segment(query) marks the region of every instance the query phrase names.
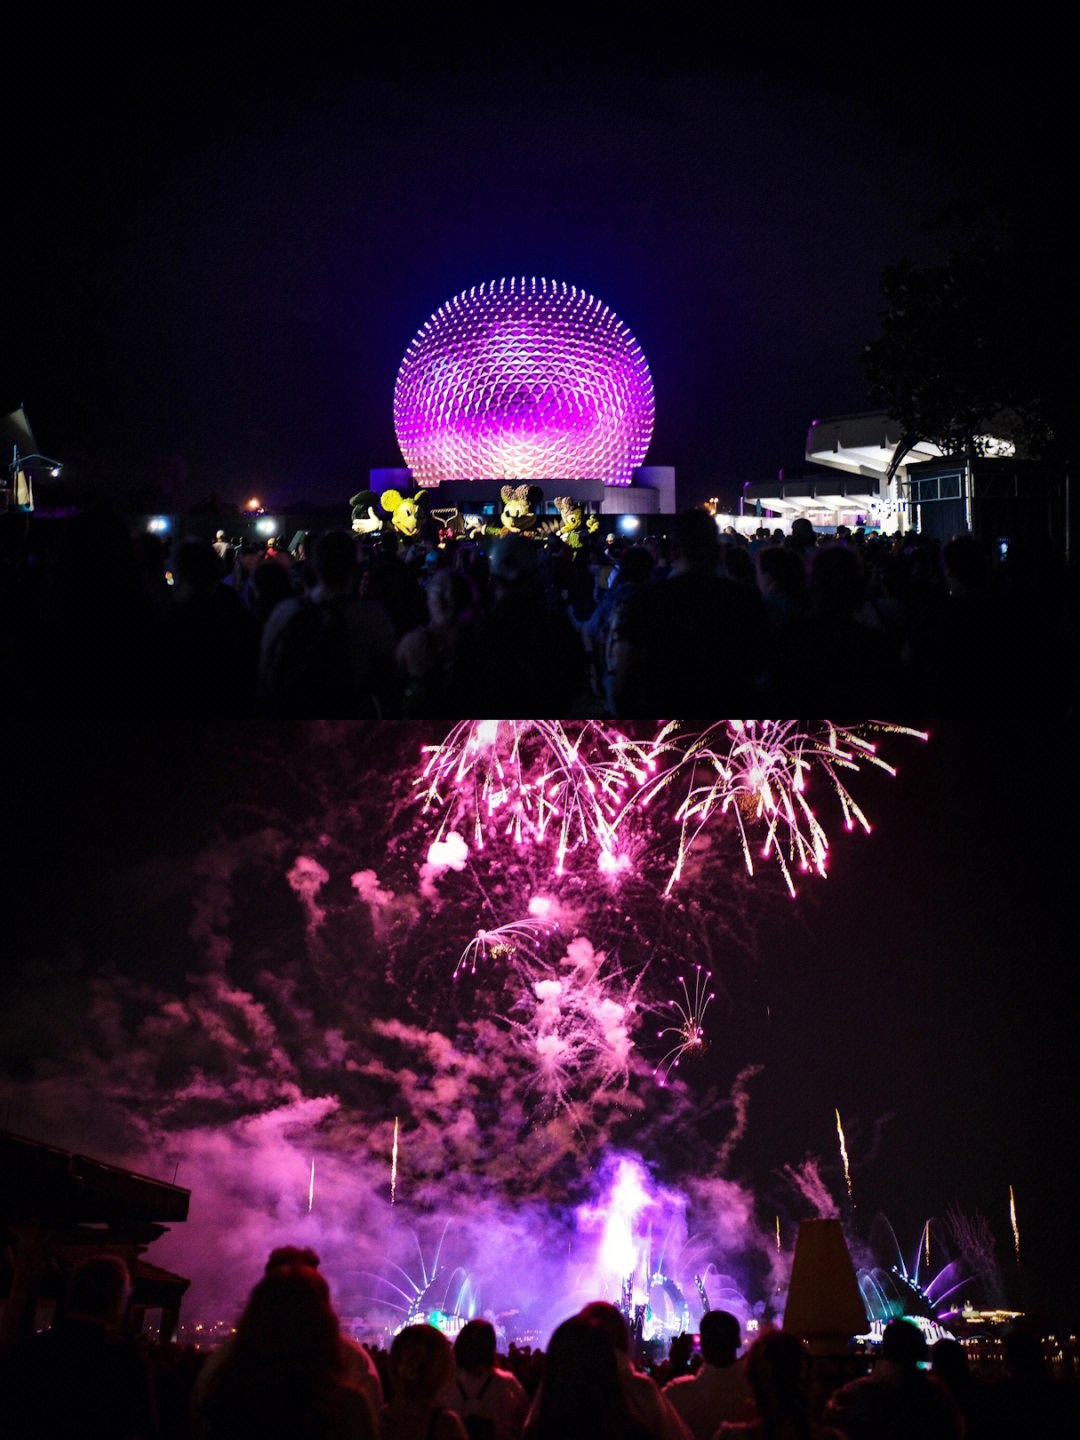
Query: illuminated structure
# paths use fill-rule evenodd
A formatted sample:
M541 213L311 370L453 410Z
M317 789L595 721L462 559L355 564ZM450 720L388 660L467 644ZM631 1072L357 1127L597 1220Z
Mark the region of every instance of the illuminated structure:
M870 1322L869 1339L877 1341L888 1321L902 1316L915 1322L924 1330L930 1343L941 1337L953 1338L942 1322L956 1317L959 1312L958 1292L973 1281L973 1276L965 1274L961 1262L951 1259L934 1272L930 1262L932 1222L928 1220L923 1227L918 1246L910 1263L905 1260L890 1224L883 1215L875 1219L873 1230L880 1237L887 1236L895 1250L896 1262L888 1266L858 1270L858 1282ZM920 1277L920 1268L932 1271L928 1280Z
M419 1239L414 1232L420 1261L420 1280L416 1279L392 1261L386 1261L386 1269L381 1273L358 1271L359 1275L378 1281L378 1293L356 1298L389 1309L402 1317L388 1327L393 1336L414 1324L425 1323L435 1326L453 1339L465 1323L476 1315L478 1299L472 1278L462 1266L440 1265L440 1258L450 1220L443 1228L430 1269L425 1259ZM394 1271L407 1288L390 1277L388 1270Z
M806 467L794 472L781 471L775 481L745 481L739 514L771 528L778 522L786 529L795 517L806 517L818 528L865 525L886 534L917 531L944 542L963 529L988 537L1051 533L1063 537L1066 516L1065 487L1059 475L1017 455L1014 441L1002 436L974 436L975 457L945 453L940 445L925 437L912 443L902 425L883 411L814 419L809 426L805 451Z
M537 277L501 279L476 286L443 303L409 344L398 374L394 398L394 421L399 444L417 485L472 479L543 480L566 478L599 479L610 485L630 485L633 471L642 464L651 438L654 414L653 384L645 358L629 329L598 300L573 286Z

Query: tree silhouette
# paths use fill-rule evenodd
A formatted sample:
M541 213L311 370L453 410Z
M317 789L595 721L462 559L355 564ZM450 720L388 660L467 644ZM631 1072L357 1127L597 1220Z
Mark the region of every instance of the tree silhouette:
M1055 218L1061 203L1013 192L942 213L937 224L959 226L968 232L944 263L920 269L908 258L885 269L881 284L884 303L879 337L864 348L863 365L872 398L904 425L905 437L894 453L892 471L919 440L935 442L947 454L974 456L987 453L986 436L1014 440L1019 454L1066 468L1076 451L1077 341L1075 263L1065 247L1069 229Z

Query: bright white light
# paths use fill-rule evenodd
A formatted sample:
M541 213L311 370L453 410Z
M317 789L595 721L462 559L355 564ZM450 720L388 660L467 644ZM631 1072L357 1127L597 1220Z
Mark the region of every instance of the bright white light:
M974 437L976 446L980 447L983 453L989 457L1015 457L1015 442L988 435Z
M264 534L269 536L278 534L278 522L271 518L265 518L259 520L256 527L260 534Z
M162 533L168 530L169 526L168 518L163 516L153 516L148 520L147 527L148 532L153 533Z

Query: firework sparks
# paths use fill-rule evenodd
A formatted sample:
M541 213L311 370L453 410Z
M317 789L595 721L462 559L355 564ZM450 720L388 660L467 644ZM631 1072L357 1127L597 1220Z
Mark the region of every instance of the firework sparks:
M1010 1206L1010 1220L1014 1241L1015 1253L1018 1264L1020 1260L1020 1242L1014 1192L1012 1184L1009 1188Z
M849 1162L845 1137L838 1108L835 1111L840 1151L842 1159L848 1196L850 1206L854 1204Z
M792 871L826 873L827 835L804 795L810 774L821 771L839 800L846 829L858 824L869 834L872 826L846 786L842 771L858 772L867 763L894 775L896 770L877 754L876 745L859 731L826 721L816 730L803 728L802 722L773 720L722 720L695 734L682 735L677 724L665 727L655 741L654 760L667 755L674 762L643 786L636 799L645 804L670 783L687 781L683 797L674 815L680 826L676 858L665 895L679 882L690 849L708 820L717 813L734 817L748 874L754 875L755 832L765 831L758 851L760 859L775 858L791 895L795 894ZM927 739L927 732L873 722L866 728Z
M599 864L609 873L617 872L616 823L627 788L646 781L655 763L649 747L593 721L581 722L573 737L564 725L551 721L459 721L440 745L424 747L429 758L417 782L424 811L441 815L437 839L452 821L472 831L474 847L481 850L490 832L506 834L518 844L541 844L555 836L556 873L562 874L567 851L580 845L597 845Z
M677 1012L677 1022L659 1031L657 1036L662 1039L666 1036L676 1037L674 1043L655 1068L654 1072L660 1085L666 1084L671 1070L677 1068L684 1054L699 1052L705 1048L706 1042L703 1025L705 1012L712 998L708 985L711 974L696 965L694 993L692 999L685 980L680 978L684 1001L672 1000L666 1003Z
M568 1091L572 1083L595 1094L615 1079L627 1084L633 1043L632 1032L638 1017L637 990L643 975L639 974L629 984L625 972L610 962L606 952L595 950L586 937L578 936L570 943L557 968L517 960L525 988L515 1008L527 1017L522 1021L510 1020L517 1046L527 1054L536 1068L540 1089L557 1105L572 1111Z
M465 969L475 975L479 963L484 960L498 961L512 960L523 954L536 959L536 942L541 936L545 938L558 929L558 922L538 918L510 922L490 930L482 929L477 931L459 958L454 973L455 980Z
M475 749L460 780L447 768L424 815L416 778L428 759L405 726L382 729L371 754L351 728L313 732L311 753L286 753L264 800L251 779L252 822L238 797L236 838L218 838L191 869L199 878L191 931L204 963L190 994L159 996L161 1034L193 1036L194 1064L207 1065L195 1017L214 1006L217 1044L239 1078L211 1102L222 1117L222 1146L203 1146L203 1072L190 1070L181 1119L215 1167L262 1144L267 1163L249 1166L257 1218L295 1214L294 1182L304 1143L320 1133L322 1218L313 1216L315 1158L309 1154L308 1239L351 1248L354 1236L333 1217L371 1210L370 1250L395 1254L412 1207L427 1222L451 1207L469 1224L468 1245L485 1243L506 1209L506 1242L499 1231L497 1270L506 1280L505 1254L539 1296L551 1290L530 1257L550 1253L573 1204L594 1190L601 1163L629 1147L643 1150L660 1173L689 1155L695 1171L677 1214L705 1218L725 1255L729 1236L751 1233L781 1284L787 1281L780 1215L775 1218L775 1253L739 1183L728 1179L727 1153L745 1127L739 1089L721 1098L726 1056L715 1066L680 1057L720 1042L711 984L738 944L756 952L755 868L764 872L757 849L787 797L797 817L812 765L768 738L782 722L726 722L725 779L700 745L689 763L685 734L668 726L650 758L665 765L665 785L635 749L624 762L616 738L566 723L564 760L584 810L592 774L602 823L566 831L550 803L557 762L539 727L495 722L461 729L461 746ZM662 901L680 823L689 839L702 816L680 810L689 783L727 787L728 810L715 809L680 894ZM297 921L254 933L228 917L248 881L252 908L281 891ZM401 1111L410 1118L410 1178L396 1209ZM642 1282L655 1274L647 1216L635 1236ZM492 802L475 827L463 812L486 787ZM731 1142L718 1142L715 1117L723 1110L737 1116ZM670 1073L700 1081L702 1094L693 1097ZM552 873L565 835L565 873L556 883ZM603 789L604 764L624 782ZM230 1209L220 1227L227 1238L235 1227ZM735 833L754 860L744 868ZM122 1076L129 1095L142 1072ZM575 1232L577 1263L589 1252ZM392 1129L391 1156L380 1148Z
M391 1165L391 1204L395 1204L396 1196L396 1188L398 1155L399 1118L395 1117Z

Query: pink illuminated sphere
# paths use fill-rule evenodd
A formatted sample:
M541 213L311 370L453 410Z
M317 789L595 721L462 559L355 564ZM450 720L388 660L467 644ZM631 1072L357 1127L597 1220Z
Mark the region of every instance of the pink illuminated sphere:
M645 357L629 329L603 303L572 285L536 277L503 279L482 284L443 303L409 344L397 377L394 399L395 429L402 453L418 485L433 485L443 481L490 478L511 480L598 479L610 484L630 484L633 470L642 464L650 442L654 415L653 385Z

